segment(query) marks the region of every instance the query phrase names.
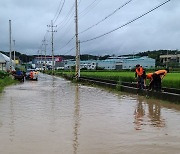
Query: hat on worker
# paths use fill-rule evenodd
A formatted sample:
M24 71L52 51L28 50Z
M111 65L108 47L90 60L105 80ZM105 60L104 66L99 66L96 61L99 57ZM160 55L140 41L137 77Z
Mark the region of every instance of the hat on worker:
M140 64L138 64L137 63L136 68L140 66Z

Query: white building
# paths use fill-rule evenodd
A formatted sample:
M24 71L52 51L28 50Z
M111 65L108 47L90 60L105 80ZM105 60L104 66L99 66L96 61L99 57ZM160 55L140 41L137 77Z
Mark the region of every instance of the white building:
M53 63L52 60L52 56L45 56L47 57L41 56L43 57L35 57L33 61L33 65L34 63L37 69L38 67L40 70L41 66L43 70L44 69L46 65L47 68L52 68ZM61 65L63 64L62 61L63 60L62 57L58 56L54 56L54 63L55 69L59 67L65 67Z
M150 58L146 57L139 57L141 58L126 59L123 60L122 65L122 69L130 69L134 68L137 64L141 64L139 65L143 66L143 68L150 69L155 68L155 59Z
M149 69L154 68L155 68L155 59L150 58L146 57L134 58L129 58L125 57L124 59L123 57L121 58L109 59L101 61L96 62L98 63L98 67L100 67L106 69L115 70L128 69L132 69L138 64L139 64L145 68Z
M14 66L15 68L15 63L12 59L10 62L10 58L7 56L1 53L0 54L0 70L2 70L6 71L10 70L10 65L12 62L11 69L14 70L15 70Z
M97 67L108 70L115 70L128 69L132 69L138 64L139 64L144 67L144 68L149 69L155 68L155 59L149 58L147 57L133 58L121 57L123 58L118 58L102 60L95 60L81 61L80 64L80 68L92 69L96 69ZM75 66L75 61L66 61L64 65L65 67L65 69L70 69L71 67Z

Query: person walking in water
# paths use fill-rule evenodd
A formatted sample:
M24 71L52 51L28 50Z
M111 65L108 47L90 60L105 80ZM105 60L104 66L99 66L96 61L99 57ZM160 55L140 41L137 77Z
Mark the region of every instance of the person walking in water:
M137 78L137 85L138 89L144 89L145 87L145 79L146 75L145 77L145 71L142 66L141 67L138 63L136 66L135 74L135 78Z

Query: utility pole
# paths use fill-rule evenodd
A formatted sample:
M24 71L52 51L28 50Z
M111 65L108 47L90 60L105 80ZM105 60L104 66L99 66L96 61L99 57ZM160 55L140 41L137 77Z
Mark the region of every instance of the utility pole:
M11 41L12 40L11 37L11 20L9 20L9 46L10 44L9 48L10 52L9 50L10 54L10 72L12 72L12 52L11 54L12 50Z
M79 65L78 74L79 78L80 76L80 39L78 42L79 49L78 47L78 67Z
M167 55L166 64L166 68L168 68L168 61L169 63L168 54L168 49L167 51Z
M39 54L39 50L37 51L38 55L37 60L37 65L39 69L39 59L40 55Z
M43 49L41 45L41 72L43 70L42 65L42 51Z
M46 45L48 45L46 42L46 40L44 36L43 45L45 46L44 50L45 56L45 70L47 70L47 65L46 52Z
M78 32L78 7L77 0L75 0L75 30L76 44L76 71L75 76L76 80L78 80L80 76L80 62L79 51L79 47Z
M15 40L13 40L14 46L14 63L15 61Z
M53 24L53 20L51 20L51 25L46 25L49 27L51 27L51 31L47 31L50 32L52 32L52 43L51 41L52 47L52 74L54 74L54 68L55 70L54 66L55 68L54 54L54 41L53 43L54 32L58 32L54 30L54 27L58 27L56 26L58 25L54 26Z

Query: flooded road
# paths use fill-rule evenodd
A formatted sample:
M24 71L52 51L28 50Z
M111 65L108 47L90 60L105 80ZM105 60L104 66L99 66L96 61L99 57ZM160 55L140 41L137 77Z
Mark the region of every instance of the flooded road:
M103 89L75 84L60 78L40 74L39 81L27 81L21 84L7 87L0 96L0 154L180 154L180 105L176 105L165 103L157 102L157 100L146 99L135 95L124 94L113 92Z

